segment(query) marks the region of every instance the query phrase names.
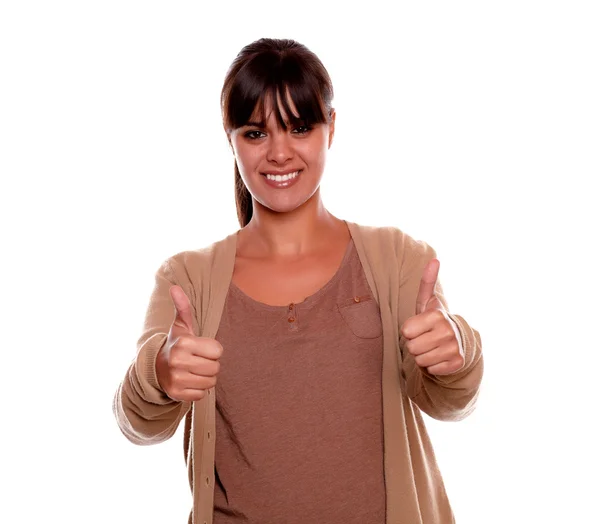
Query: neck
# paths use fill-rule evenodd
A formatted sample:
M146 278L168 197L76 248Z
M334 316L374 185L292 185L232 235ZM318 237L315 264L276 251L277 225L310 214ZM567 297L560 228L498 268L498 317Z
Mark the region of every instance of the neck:
M331 236L332 232L339 228L341 221L326 210L318 193L303 205L291 212L283 213L276 213L255 202L253 216L250 222L240 233L240 246L247 256L258 257L296 257L309 254L320 248Z

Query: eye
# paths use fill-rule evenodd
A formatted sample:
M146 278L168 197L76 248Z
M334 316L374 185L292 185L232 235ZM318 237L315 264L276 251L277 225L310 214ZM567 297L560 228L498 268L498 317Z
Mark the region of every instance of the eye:
M254 140L261 138L265 134L260 131L256 130L252 130L245 133L244 136L245 137L249 139Z
M309 133L313 128L312 126L308 125L304 125L296 128L292 131L292 133L300 135L304 135Z

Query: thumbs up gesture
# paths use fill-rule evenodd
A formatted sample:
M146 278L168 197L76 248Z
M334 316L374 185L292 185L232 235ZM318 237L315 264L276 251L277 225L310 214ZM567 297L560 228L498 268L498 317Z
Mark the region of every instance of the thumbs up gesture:
M416 301L415 315L407 319L401 328L401 332L407 341L406 348L414 357L416 364L434 375L448 375L460 370L464 365L465 361L464 352L457 327L450 318L434 292L438 276L440 264L438 260L432 259L424 268Z
M189 300L179 285L170 287L170 294L176 311L176 315L169 332L167 340L157 355L156 364L156 374L160 386L171 399L178 401L195 401L204 398L207 390L215 386L220 368L219 359L222 355L223 349L220 343L213 339L195 336L193 331L192 314Z

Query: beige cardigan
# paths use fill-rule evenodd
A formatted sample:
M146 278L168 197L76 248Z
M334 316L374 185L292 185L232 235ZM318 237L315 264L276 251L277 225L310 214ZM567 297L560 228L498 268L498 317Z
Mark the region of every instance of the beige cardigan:
M459 315L449 315L459 328L466 358L465 367L453 375L435 377L416 365L411 355L403 349L404 340L398 332L404 321L415 313L416 298L423 268L436 253L426 243L416 241L396 228L369 227L347 222L372 292L380 307L383 334L382 400L383 404L385 480L387 524L447 524L455 522L421 412L440 420L461 420L474 409L483 371L480 335ZM114 398L114 410L120 429L131 442L141 445L154 444L169 439L185 416L184 446L193 498L193 506L189 522L195 524L211 524L213 515L215 432L215 393L213 387L205 398L194 403L173 401L159 387L155 371L155 357L165 341L174 317L174 308L169 293L170 285L177 284L183 288L195 310L194 331L199 336L215 338L234 269L237 239L237 232L204 249L182 252L165 261L156 274L156 283L147 311L143 333L138 342L138 352ZM446 307L440 285L435 292Z

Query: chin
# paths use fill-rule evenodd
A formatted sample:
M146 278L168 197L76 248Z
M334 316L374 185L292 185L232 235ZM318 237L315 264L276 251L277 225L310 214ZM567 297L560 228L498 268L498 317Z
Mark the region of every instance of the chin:
M297 199L293 201L264 201L260 202L262 206L275 213L279 213L283 214L287 213L291 213L307 205L315 195L314 193L307 198Z
M289 213L293 212L302 206L302 203L295 204L291 203L286 204L270 202L261 202L260 205L264 208L273 213L282 214Z

